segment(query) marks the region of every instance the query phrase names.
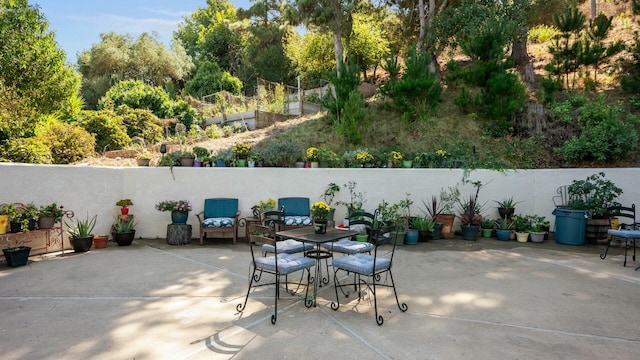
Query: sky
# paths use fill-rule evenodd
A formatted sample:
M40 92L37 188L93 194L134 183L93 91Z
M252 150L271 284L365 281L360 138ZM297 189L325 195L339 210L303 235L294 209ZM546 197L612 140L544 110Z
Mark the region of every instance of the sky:
M77 54L85 50L89 50L93 45L100 42L100 33L115 32L121 34L130 34L134 39L144 32L157 32L161 41L169 46L173 33L185 16L189 16L195 10L206 7L206 0L34 0L29 0L30 5L39 5L49 24L49 30L54 32L59 46L65 51L68 63L75 64L77 60ZM249 0L227 0L237 8L247 8L251 5Z

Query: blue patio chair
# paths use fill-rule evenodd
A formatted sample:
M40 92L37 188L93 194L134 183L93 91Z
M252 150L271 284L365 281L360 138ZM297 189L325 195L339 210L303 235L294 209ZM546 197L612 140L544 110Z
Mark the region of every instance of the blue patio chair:
M309 197L287 197L278 199L278 209L282 209L284 206L284 219L285 223L288 228L295 228L303 226L308 226L312 225L312 222Z
M277 320L277 312L278 300L280 296L281 277L298 271L307 272L307 282L305 294L305 298L308 298L310 278L310 268L316 265L314 259L308 258L303 256L284 253L278 253L278 247L281 241L276 241L275 236L275 231L270 227L253 223L249 225L251 260L251 265L250 281L244 302L237 305L236 309L239 313L245 309L248 297L252 288L270 285L275 286L274 307L274 313L271 317L271 323L275 324ZM269 244L273 246L276 254L267 256L259 256L254 251L254 247L258 244ZM275 280L271 282L260 282L265 279L265 274L270 274L274 276ZM298 286L302 285L302 278Z
M324 248L330 251L350 255L358 253L369 253L373 250L374 246L372 243L368 242L355 241L349 237L336 242L323 244ZM350 229L358 230L362 234L369 234L374 227L377 226L377 217L379 217L379 210L376 210L374 214L366 212L354 212L348 216L349 224Z
M315 249L313 244L306 244L300 241L291 239L284 239L278 238L279 244L278 242L277 253L286 253L291 254L302 253L306 251ZM284 210L282 207L281 210L270 211L263 213L264 220L263 221L263 225L270 227L273 231L284 231L287 227L284 218ZM276 248L270 244L263 244L262 249L263 253L276 253Z
M205 200L204 205L204 210L197 215L200 229L199 233L200 245L203 245L203 239L207 234L220 233L224 235L232 232L233 244L237 242L239 219L240 211L238 208L238 198L210 198Z
M391 242L392 249L388 255L382 256L384 250L379 248L389 242L381 234L391 231L393 227L380 228L376 229L374 225L374 229L369 232L368 241L374 245L373 255L361 253L355 254L333 259L332 265L334 269L334 282L336 301L331 303L332 310L338 310L340 303L340 299L338 293L338 288L347 298L351 293L346 291L342 287L354 286L358 294L358 300L362 300L362 286L366 286L369 290L370 295L373 299L376 323L379 325L383 325L383 317L378 314L377 301L377 293L381 287L391 287L393 291L398 308L405 313L408 309L406 303L400 303L398 299L396 288L391 269L394 261L394 257L396 246L395 241ZM354 282L349 284L340 283L339 277L340 272L351 273L355 274ZM381 282L383 275L388 275L389 283L387 281Z

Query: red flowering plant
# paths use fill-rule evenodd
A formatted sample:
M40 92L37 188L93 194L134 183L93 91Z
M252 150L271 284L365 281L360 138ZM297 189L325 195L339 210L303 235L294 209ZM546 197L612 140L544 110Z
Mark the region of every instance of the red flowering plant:
M55 219L55 223L60 222L65 212L62 205L58 206L55 202L48 205L42 206L39 209L39 216L41 217L50 216L54 218Z

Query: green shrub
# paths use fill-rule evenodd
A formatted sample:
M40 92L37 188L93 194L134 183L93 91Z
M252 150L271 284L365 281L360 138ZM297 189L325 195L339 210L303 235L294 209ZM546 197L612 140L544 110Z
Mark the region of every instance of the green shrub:
M604 161L625 158L636 152L638 145L638 134L635 127L632 123L625 122L615 118L608 118L594 126L586 126L579 137L574 137L566 142L559 151L569 163L575 163L586 160L597 160Z
M263 155L265 165L275 167L291 167L296 161L300 160L304 157L305 151L301 145L294 141L286 139L279 139L260 146L260 151Z
M107 110L99 111L85 111L83 115L85 117L80 122L82 127L95 136L95 150L98 152L121 149L129 145L131 138L127 135L125 127L121 117L117 116L113 111Z
M122 81L110 88L99 102L99 109L115 109L122 105L126 105L135 109L146 109L151 110L154 114L160 118L169 118L173 117L172 106L172 102L167 93L161 88L148 85L138 80L128 80Z
M532 43L543 43L547 42L551 40L556 36L560 34L559 30L553 26L550 26L542 24L536 26L529 30L528 35L528 41Z
M216 139L221 138L225 136L225 134L222 128L216 125L211 125L205 128L205 133L208 137L212 139Z
M516 112L520 111L524 108L527 97L524 86L520 83L516 75L512 73L500 72L492 74L485 87L481 92L481 98L484 117L490 120L489 133L493 136L499 137L513 132L513 126L512 119Z
M42 135L42 138L49 144L53 158L53 163L60 164L72 163L83 159L94 154L95 142L95 137L81 127L73 124L68 124L60 122L56 122L49 126Z
M123 105L117 109L116 113L122 117L123 123L126 129L127 134L130 138L139 137L143 139L150 144L156 144L162 140L163 133L163 129L158 123L158 118L150 110L138 109L133 109L125 105Z
M42 138L35 137L29 138L17 138L8 141L4 153L5 159L15 162L26 163L51 164L53 160L51 150Z
M336 129L337 133L343 135L349 143L357 145L362 143L363 138L362 133L366 130L367 124L366 119L365 100L362 94L357 91L352 91L349 95L348 99L344 106L343 114L340 118L336 120Z

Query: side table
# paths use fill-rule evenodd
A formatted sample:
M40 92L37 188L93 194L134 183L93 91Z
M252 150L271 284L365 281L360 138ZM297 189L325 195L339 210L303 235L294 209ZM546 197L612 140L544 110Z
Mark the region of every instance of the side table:
M187 244L191 243L192 230L192 226L189 224L168 224L167 227L167 243L171 245L180 245Z
M248 242L250 238L249 231L250 224L259 224L261 223L261 219L257 217L253 216L255 217L251 217L245 218L245 241Z

